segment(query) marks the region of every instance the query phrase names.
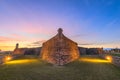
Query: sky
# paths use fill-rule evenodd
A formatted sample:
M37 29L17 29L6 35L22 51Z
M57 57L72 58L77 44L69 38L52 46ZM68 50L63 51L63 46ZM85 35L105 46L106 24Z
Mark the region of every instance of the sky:
M57 29L62 27L64 35L76 42L77 42L79 46L84 47L89 47L87 48L93 47L114 48L120 48L120 0L0 0L0 49L3 50L14 50L16 43L19 43L20 47L35 47L42 46L42 43L48 40L57 34Z

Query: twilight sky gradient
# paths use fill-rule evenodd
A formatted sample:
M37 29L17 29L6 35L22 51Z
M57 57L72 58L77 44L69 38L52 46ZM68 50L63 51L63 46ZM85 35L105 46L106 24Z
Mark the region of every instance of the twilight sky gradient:
M120 0L0 0L0 49L5 50L13 50L15 46L16 43L20 43L20 47L32 47L41 46L42 43L57 34L57 30L59 27L63 28L64 32L65 35L79 44L79 46L86 47L97 47L112 48L116 48L116 47L120 48Z

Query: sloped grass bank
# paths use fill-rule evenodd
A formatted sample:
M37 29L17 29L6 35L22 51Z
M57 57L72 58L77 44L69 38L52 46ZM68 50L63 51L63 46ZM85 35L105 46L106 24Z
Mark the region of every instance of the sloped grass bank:
M26 56L28 57L22 57L19 59L14 60L9 62L2 65L0 65L0 80L120 80L120 68L115 66L108 62L92 62L81 60L82 59L95 59L102 60L98 58L93 58L83 57L78 60L65 65L66 66L54 66L41 60L36 57Z

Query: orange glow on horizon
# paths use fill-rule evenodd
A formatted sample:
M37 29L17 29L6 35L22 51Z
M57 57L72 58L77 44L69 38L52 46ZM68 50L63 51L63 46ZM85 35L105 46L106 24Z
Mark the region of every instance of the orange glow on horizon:
M26 47L30 47L26 45L31 43L33 42L7 42L1 43L0 41L0 49L3 51L13 51L15 49L16 45L16 43L19 43L19 47L23 48Z

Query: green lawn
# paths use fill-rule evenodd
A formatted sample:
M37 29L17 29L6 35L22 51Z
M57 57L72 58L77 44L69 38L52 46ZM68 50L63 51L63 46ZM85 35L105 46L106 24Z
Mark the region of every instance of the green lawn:
M11 61L5 64L1 65L0 66L0 80L120 80L120 68L115 66L108 62L104 60L102 60L98 58L93 58L93 59L87 57L82 57L82 58L78 60L68 64L64 66L54 66L43 61L42 60L30 57L25 57L20 59L12 61ZM87 58L88 60L88 61L86 60ZM89 61L91 59L90 63ZM28 59L29 58L31 59Z
M112 56L116 56L120 57L120 53L111 53Z

